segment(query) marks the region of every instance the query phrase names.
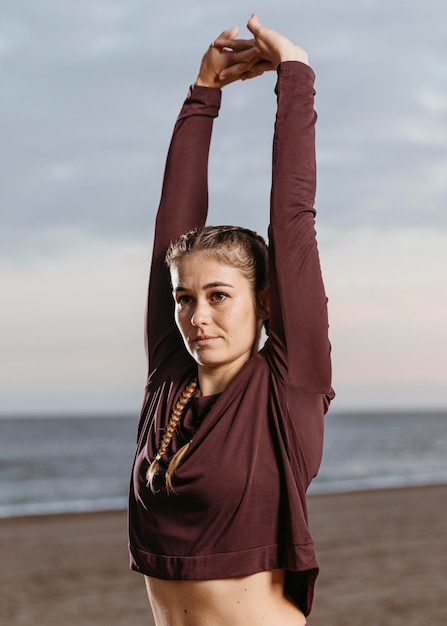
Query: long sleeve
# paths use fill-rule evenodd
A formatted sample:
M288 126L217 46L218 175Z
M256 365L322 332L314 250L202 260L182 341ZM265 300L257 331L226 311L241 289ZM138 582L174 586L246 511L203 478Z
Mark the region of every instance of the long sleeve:
M177 350L182 349L183 343L175 325L169 272L164 262L165 254L170 242L191 229L204 226L206 220L208 205L208 159L213 121L218 114L221 98L221 91L217 89L194 86L190 91L176 122L166 162L161 198L156 220L153 252L149 285L146 331L149 371L156 369L164 359L170 359Z
M314 226L315 211L314 206L316 183L315 142L314 75L309 67L299 62L292 61L279 65L277 89L278 105L273 145L273 158L270 226L269 230L270 264L271 319L269 328L270 340L278 373L290 388L333 396L331 384L330 346L328 336L327 303L321 273Z
M173 452L184 432L185 439L194 438L175 474L176 495L168 495L162 487L155 494L147 487L146 470L156 454L174 402L191 377L195 363L184 348L174 323L168 273L162 261L171 237L204 223L207 211L206 166L212 119L217 113L216 92L205 92L193 106L186 104L177 123L169 155L157 225L149 302L149 351L151 373L160 365L148 382L139 429L139 438L130 491L129 526L132 568L146 575L168 580L209 580L249 575L278 568L286 570L285 591L306 615L310 612L318 565L307 523L305 492L321 461L323 412L331 393L326 307L313 226L315 183L313 73L306 65L295 62L280 66L278 115L275 130L270 240L271 280L271 316L268 340L262 350L248 360L217 397L195 397L184 414Z

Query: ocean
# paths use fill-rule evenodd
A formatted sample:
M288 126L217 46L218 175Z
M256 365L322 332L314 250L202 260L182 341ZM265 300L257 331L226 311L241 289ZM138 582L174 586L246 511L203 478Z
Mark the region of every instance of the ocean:
M126 507L129 477L133 458L138 416L123 415L114 417L82 416L60 417L28 417L0 418L0 517L121 509ZM323 461L319 475L312 483L309 493L320 494L372 489L447 483L447 412L341 412L331 411L327 417Z

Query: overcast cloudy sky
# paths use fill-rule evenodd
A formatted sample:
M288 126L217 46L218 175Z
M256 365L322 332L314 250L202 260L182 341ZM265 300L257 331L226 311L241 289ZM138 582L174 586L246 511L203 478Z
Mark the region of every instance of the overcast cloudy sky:
M0 0L1 214L0 257L1 311L0 340L1 397L0 413L43 412L139 411L145 376L142 324L153 227L166 152L174 120L206 46L224 28L239 24L245 37L245 22L254 10L265 24L281 30L308 50L317 79L319 185L317 202L319 242L330 305L336 408L415 407L447 407L447 6L444 0L275 0L213 2L209 0L56 0ZM225 88L222 113L215 126L210 167L211 223L234 222L266 232L270 175L270 152L275 105L273 73L259 79Z

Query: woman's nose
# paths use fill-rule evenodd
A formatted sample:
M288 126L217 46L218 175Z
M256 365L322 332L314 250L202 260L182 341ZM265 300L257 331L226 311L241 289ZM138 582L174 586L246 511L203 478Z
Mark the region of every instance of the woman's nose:
M197 327L208 323L210 318L210 313L208 305L205 303L198 303L195 308L193 314L191 318L191 325Z

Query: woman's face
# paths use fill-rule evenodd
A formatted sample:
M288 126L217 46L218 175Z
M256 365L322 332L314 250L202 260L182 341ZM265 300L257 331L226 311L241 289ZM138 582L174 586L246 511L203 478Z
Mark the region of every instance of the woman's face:
M258 315L255 292L250 282L239 269L214 261L206 252L195 252L184 256L176 267L171 269L171 277L175 302L175 319L184 341L186 348L200 366L209 369L221 368L224 373L227 369L235 372L257 351L262 323L262 318Z

